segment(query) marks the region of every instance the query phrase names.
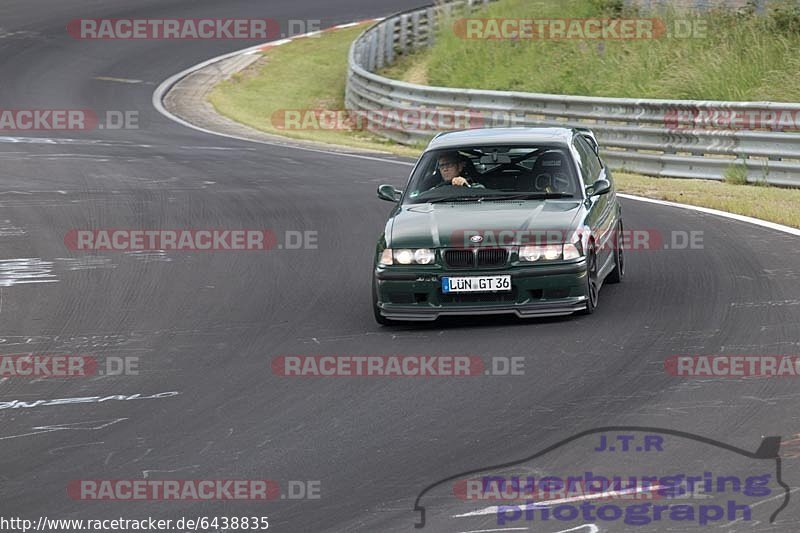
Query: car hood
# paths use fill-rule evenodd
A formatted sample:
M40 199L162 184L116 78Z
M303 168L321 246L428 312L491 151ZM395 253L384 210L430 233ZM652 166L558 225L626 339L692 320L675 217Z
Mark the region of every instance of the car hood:
M470 202L407 205L400 206L386 226L392 229L387 237L387 246L394 248L417 248L464 247L464 232L479 232L485 235L492 234L496 237L500 231L535 232L558 231L565 235L577 228L584 205L579 201L551 200L527 200L525 201Z

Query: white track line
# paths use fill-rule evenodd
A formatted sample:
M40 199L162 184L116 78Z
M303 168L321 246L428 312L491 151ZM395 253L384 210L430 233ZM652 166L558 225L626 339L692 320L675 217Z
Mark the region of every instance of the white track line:
M750 508L756 507L769 502L786 497L785 491L782 493L768 499L762 500L753 504L749 505ZM728 527L732 525L742 521L742 517L737 519L726 524L720 525L717 527ZM800 488L789 489L790 494L799 490Z
M673 207L682 208L735 220L791 234L796 236L800 236L800 229L795 228L755 218L714 209L683 204L669 201L659 200L619 193L618 196L628 199L660 205Z

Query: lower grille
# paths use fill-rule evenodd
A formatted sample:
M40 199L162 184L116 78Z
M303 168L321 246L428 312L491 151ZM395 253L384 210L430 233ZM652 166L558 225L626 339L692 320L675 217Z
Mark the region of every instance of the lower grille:
M411 304L415 303L414 295L413 293L395 292L389 292L388 297L389 301L394 304Z
M557 299L569 297L571 292L571 288L560 288L558 289L548 289L544 291L544 297L548 299Z
M466 304L489 303L514 303L517 299L517 291L515 287L511 292L483 293L439 293L439 299L441 304Z
M428 293L408 292L390 292L387 294L389 303L396 304L423 304L428 302Z

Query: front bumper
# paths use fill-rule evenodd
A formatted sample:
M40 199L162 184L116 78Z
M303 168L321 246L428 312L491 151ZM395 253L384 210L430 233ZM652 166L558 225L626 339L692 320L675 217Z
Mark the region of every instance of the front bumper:
M568 315L586 308L587 297L586 290L586 260L565 263L513 266L504 269L476 270L453 270L413 267L375 267L375 279L378 311L387 319L402 320L432 321L442 316L514 314L520 317L543 317ZM511 275L512 292L480 293L457 293L443 294L441 287L442 276L483 276L488 275Z

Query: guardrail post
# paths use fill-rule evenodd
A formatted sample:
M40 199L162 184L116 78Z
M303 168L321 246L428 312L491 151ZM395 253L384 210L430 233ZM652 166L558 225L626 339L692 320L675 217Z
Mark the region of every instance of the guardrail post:
M406 14L402 14L400 18L399 41L398 43L400 52L404 54L407 52L408 48L408 31L407 26L409 18Z
M436 23L437 19L436 12L434 8L428 8L427 13L427 29L425 45L427 47L432 47L435 43L435 34L437 29L437 25Z
M377 69L381 69L384 65L385 45L387 29L385 24L381 24L378 26L377 43L377 59L376 63Z
M368 43L368 72L374 72L376 68L377 45L376 41L377 35L374 31L370 36Z
M387 66L391 66L394 62L395 40L397 20L396 18L392 18L387 21L388 26L385 35L385 61Z
M412 25L411 29L412 33L412 47L415 51L421 47L420 34L420 11L415 11L412 15Z

